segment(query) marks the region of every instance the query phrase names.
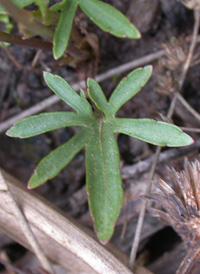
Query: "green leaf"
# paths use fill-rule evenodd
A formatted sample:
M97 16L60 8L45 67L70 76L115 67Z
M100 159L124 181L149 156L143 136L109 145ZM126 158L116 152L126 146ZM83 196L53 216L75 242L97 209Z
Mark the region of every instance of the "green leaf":
M66 143L60 146L56 149L54 150L48 155L42 159L31 178L30 178L28 186L30 188L34 188L44 183L49 179L53 178L71 161L74 157L85 145L87 141L91 134L90 130L86 129L83 129L73 137Z
M60 11L62 7L62 3L56 3L54 4L50 7L51 12L52 11Z
M140 38L140 34L136 27L120 12L108 4L98 0L79 0L79 3L80 7L84 12L95 24L99 26L102 30L107 31L114 35L118 37L126 37L136 39Z
M22 8L32 4L33 2L34 4L34 0L13 0L11 1L19 7Z
M80 91L80 97L84 99L86 99L86 97L85 93L81 88Z
M98 238L104 243L108 241L112 235L114 230L114 225L120 212L120 208L122 204L123 196L119 166L119 155L117 143L111 127L100 121L98 125L94 129L93 133L88 141L86 148L86 176L88 197L90 210L94 220L94 225Z
M174 125L163 122L150 119L134 119L116 118L113 127L114 127L114 131L122 133L149 143L154 145L163 146L176 147L189 145L193 143L193 139L188 135L182 132L181 129Z
M61 13L60 17L55 33L53 41L54 45L53 46L53 50L54 58L57 59L61 57L64 53L67 47L71 31L73 21L78 4L78 0L64 0L61 9Z
M0 13L2 14L6 14L7 13L6 9L2 6L0 4Z
M45 113L38 115L29 117L19 121L12 128L7 131L7 135L11 137L27 138L30 137L34 136L53 130L69 126L85 126L92 120L87 117L83 116L82 116L72 112L56 112L52 113Z
M53 74L46 72L44 74L44 78L47 84L52 91L56 94L68 105L74 109L79 113L83 114L84 115L92 115L92 108L88 101L85 99L79 96L64 79L58 76L54 76Z
M108 103L104 94L101 88L97 82L93 79L88 79L87 83L89 90L88 88L88 92L89 96L99 110L103 111L106 116L107 113Z
M47 84L61 99L79 113L65 112L47 113L37 116L27 118L19 122L8 131L8 135L15 137L21 137L25 138L62 127L73 125L74 126L86 126L70 140L53 151L42 160L37 167L29 182L29 188L37 187L58 174L73 158L83 147L86 147L86 177L89 205L94 221L94 225L97 235L101 242L105 243L109 240L113 233L115 223L119 215L123 199L123 195L119 165L119 152L114 132L120 132L155 145L164 146L182 146L191 144L193 141L191 137L184 133L176 126L162 122L157 122L150 119L135 119L115 118L114 116L117 110L126 102L136 94L147 81L151 74L151 67L148 66L143 69L138 69L129 74L127 78L121 81L111 97L108 103L102 90L95 80L88 79L88 92L91 99L96 105L98 109L97 113L93 114L91 106L87 100L83 90L80 91L80 96L73 90L65 80L50 73L45 73L44 77ZM98 115L102 112L106 115Z
M43 17L47 16L46 15L49 3L49 0L35 0L36 3L39 7Z
M27 6L35 2L33 1L35 0L13 0L11 1L19 7L22 8ZM0 5L0 13L4 13L5 12L6 14L7 10L3 7L5 6Z
M146 84L150 77L152 72L152 67L150 66L145 66L147 67L137 69L132 72L125 78L123 78L117 87L112 94L110 98L109 103L110 115L114 116L121 106L129 100L138 93L145 84Z

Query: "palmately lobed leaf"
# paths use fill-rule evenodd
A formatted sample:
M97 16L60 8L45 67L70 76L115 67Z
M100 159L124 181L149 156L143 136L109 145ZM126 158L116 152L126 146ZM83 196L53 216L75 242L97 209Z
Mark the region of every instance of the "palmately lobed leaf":
M113 127L115 132L119 132L141 140L146 142L152 144L159 146L163 146L176 147L190 145L194 142L192 138L188 134L183 133L181 129L174 125L167 123L150 119L133 119L119 118L115 118Z
M80 96L73 90L65 80L48 72L44 74L45 80L47 84L63 101L76 110L76 113L72 112L63 112L47 113L30 117L20 121L8 131L8 135L15 137L19 137L26 138L52 130L72 125L85 127L67 142L51 152L50 154L43 158L37 167L29 182L29 188L34 188L55 177L73 158L82 148L86 147L86 178L89 206L94 222L94 226L98 237L102 243L106 243L112 235L114 230L114 226L119 215L123 199L122 183L119 166L119 152L117 143L114 133L119 132L155 145L164 146L182 146L191 144L193 141L191 137L184 133L176 126L159 121L157 122L151 119L134 119L118 118L114 117L118 109L131 98L140 91L141 87L145 85L151 74L152 66L148 66L133 71L124 79L119 84L111 96L108 103L100 85L93 79L88 79L88 90L89 96L96 106L97 110L95 114L93 114L91 105L86 99L84 91L80 91Z
M107 31L114 35L118 37L125 37L134 39L138 39L141 37L139 32L135 26L120 12L110 5L102 1L96 0L79 0L79 3L80 7L84 12L95 24L99 26L102 30Z

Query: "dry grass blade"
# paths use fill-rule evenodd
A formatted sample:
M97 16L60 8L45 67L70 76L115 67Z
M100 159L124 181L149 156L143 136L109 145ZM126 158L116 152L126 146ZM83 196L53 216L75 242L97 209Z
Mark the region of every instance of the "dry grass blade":
M7 206L10 207L15 216L17 222L20 226L26 238L27 238L35 253L42 265L48 272L53 274L54 272L53 268L52 267L38 243L28 223L13 197L8 185L2 174L1 169L0 172L0 191L5 192L7 192L8 195Z
M125 266L128 265L128 257L124 254L109 244L108 244L106 248L94 239L95 235L90 231L82 226L75 220L64 214L53 206L47 201L33 192L28 191L20 182L5 172L2 172L16 201L20 208L22 208L27 220L31 225L31 227L37 237L39 243L48 258L55 263L63 267L71 273L120 273L127 274L132 272ZM1 215L0 229L12 238L28 249L33 250L16 221L15 217L11 214L12 212L6 203L8 196L8 192L0 192L0 217ZM143 273L150 274L150 272L144 268L138 266L135 273Z
M180 0L182 3L183 4L188 8L191 9L198 9L196 8L200 7L200 0Z

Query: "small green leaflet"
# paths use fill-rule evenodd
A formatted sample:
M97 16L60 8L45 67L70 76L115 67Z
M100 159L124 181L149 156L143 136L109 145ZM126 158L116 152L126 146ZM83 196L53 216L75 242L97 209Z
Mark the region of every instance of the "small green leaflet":
M12 0L12 2L18 6L18 7L23 8L35 2L33 1L35 0ZM5 11L6 13L6 9L2 6L0 4L0 12L1 12Z
M134 39L138 39L141 37L139 32L136 27L132 24L130 22L123 14L108 4L98 0L79 0L79 3L80 7L84 12L95 24L99 26L102 30L110 32L112 34L117 37L125 37Z
M34 4L34 0L12 0L12 2L18 6L18 7L23 8L27 6L32 4L33 2Z
M71 30L77 7L79 6L86 15L99 27L103 30L109 32L113 35L117 37L127 38L134 39L138 39L141 37L139 32L135 26L120 12L110 5L98 0L63 0L63 2L52 6L52 10L60 10L60 18L54 35L53 44L54 42L53 49L54 58L57 59L61 57L64 53L67 47L70 36Z
M57 59L61 57L65 51L67 47L72 27L72 25L76 10L78 5L78 1L76 0L64 0L61 6L61 13L59 21L55 32L54 37L53 44L54 42L53 51L53 52L55 59Z
M42 16L43 22L43 26L48 26L57 19L57 16L59 16L58 25L57 23L56 29L53 36L53 54L55 59L59 59L65 52L67 48L77 8L79 6L82 10L97 26L103 30L108 32L117 37L135 39L139 39L141 36L139 32L135 26L127 19L127 17L110 5L99 0L63 0L62 2L56 3L49 7L49 0L13 0L11 1L19 7L19 8L23 8L31 4L36 4L39 8ZM52 37L51 28L45 37ZM6 12L3 6L0 5L1 12ZM51 13L54 11L55 13Z
M63 112L46 113L26 118L16 123L6 134L12 137L26 138L64 127L71 126L82 126L81 130L66 143L60 146L41 160L29 181L29 188L34 188L44 183L49 179L54 178L74 157L82 148L85 148L86 172L86 181L88 196L89 207L94 220L94 228L100 241L105 244L109 240L113 233L115 224L119 215L123 200L123 195L122 184L119 166L120 165L118 145L114 133L119 132L155 145L164 146L183 146L193 144L193 139L174 125L162 122L157 122L151 119L138 119L116 118L115 116L120 107L138 93L149 79L152 70L151 66L147 66L135 70L119 83L108 101L98 83L92 79L88 79L88 94L95 106L95 112L92 111L92 107L82 90L79 95L75 92L65 80L50 73L44 73L44 78L48 86L67 104L73 109L73 111Z

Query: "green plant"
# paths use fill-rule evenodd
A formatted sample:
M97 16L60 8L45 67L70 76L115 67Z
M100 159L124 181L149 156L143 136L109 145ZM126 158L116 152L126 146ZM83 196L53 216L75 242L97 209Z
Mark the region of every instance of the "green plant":
M140 38L140 34L134 25L130 23L128 19L120 12L110 5L99 0L64 0L60 3L55 4L49 7L49 0L11 0L0 0L0 2L12 15L18 21L22 23L27 29L35 34L38 34L48 38L53 38L53 52L55 59L60 58L66 50L70 36L75 15L78 5L86 15L98 26L103 30L109 32L118 37L126 37L134 39ZM31 13L27 11L22 12L22 8L31 4L34 3L39 7L39 12L35 12ZM44 26L56 26L56 29L54 33L48 28L44 28ZM39 28L38 23L39 23L38 19L42 21L41 28Z
M10 22L10 18L6 13L5 15L3 10L2 12L0 7L0 22L4 24L5 27L4 28L5 33L10 33L13 27L13 25L11 21ZM9 46L9 43L1 43L0 41L0 46Z
M6 134L12 137L27 138L53 130L69 126L81 126L84 128L80 131L66 143L62 145L53 151L40 162L31 178L29 182L29 188L37 187L58 174L73 158L84 146L86 153L86 180L89 204L90 210L94 220L94 225L97 235L101 242L107 242L113 234L114 229L114 225L118 217L123 200L123 194L119 164L119 152L117 142L114 133L119 132L155 145L164 146L182 146L191 144L193 140L174 125L150 119L135 119L117 118L115 116L120 107L140 91L150 77L152 69L150 65L135 70L122 80L112 94L108 102L101 88L96 81L92 79L87 79L89 97L94 104L95 111L92 110L92 106L86 98L84 92L80 90L80 97L63 78L44 72L44 78L48 86L67 104L76 111L62 112L46 113L24 119L16 123Z

